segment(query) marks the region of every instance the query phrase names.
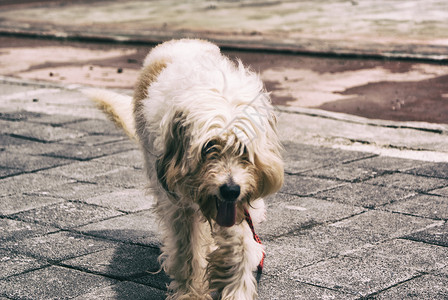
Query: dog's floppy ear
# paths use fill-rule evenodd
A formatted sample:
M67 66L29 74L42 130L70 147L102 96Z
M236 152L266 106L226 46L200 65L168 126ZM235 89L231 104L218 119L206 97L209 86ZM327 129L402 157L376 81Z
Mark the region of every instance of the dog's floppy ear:
M174 188L177 182L187 174L188 170L187 161L189 161L185 158L190 141L187 134L187 128L185 124L185 118L180 111L174 114L174 115L164 138L164 146L165 148L163 154L156 162L157 177L163 188L169 193L173 195L175 194Z
M278 191L283 185L284 177L284 173L283 162L280 154L277 149L271 149L273 150L263 151L260 153L255 154L254 163L257 169L260 173L260 181L259 197L264 197L274 193Z

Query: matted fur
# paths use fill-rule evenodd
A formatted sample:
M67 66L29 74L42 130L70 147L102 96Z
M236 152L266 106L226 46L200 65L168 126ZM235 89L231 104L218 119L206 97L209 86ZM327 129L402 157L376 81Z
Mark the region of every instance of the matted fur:
M269 98L258 76L244 67L240 61L235 63L222 56L218 47L205 41L184 39L167 42L155 47L148 55L137 83L132 106L125 109L126 113L116 113L122 105L131 105L128 99L120 105L108 94L98 92L95 98L118 125L129 131L133 129L143 151L150 192L155 194L157 201L155 208L160 222L163 244L160 260L165 271L172 278L168 299L211 299L212 292L218 293L221 299L255 299L257 295L256 283L253 274L263 255L263 247L254 240L252 232L244 218L244 209L248 209L256 226L264 217L264 203L262 198L277 191L283 185L283 165L279 151L280 147L275 127L276 121ZM219 207L234 207L236 214L229 212ZM236 187L238 191L230 196L226 191ZM219 213L224 220L217 219Z

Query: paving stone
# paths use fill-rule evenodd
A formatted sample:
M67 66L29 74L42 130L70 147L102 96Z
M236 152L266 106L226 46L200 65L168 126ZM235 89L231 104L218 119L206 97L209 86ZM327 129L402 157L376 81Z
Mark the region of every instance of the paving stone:
M318 193L313 196L331 201L335 201L340 203L359 206L367 208L373 208L397 201L404 198L409 197L415 194L414 192L395 188L371 185L364 183L356 183L354 184L346 185Z
M366 181L366 183L383 186L399 188L403 189L423 192L434 189L443 187L448 186L448 180L435 178L431 178L420 176L416 176L408 174L398 173L388 174Z
M446 277L448 278L448 266L445 267L434 272L432 272L436 275Z
M395 239L348 254L348 256L358 257L364 259L365 261L379 259L377 258L393 259L401 264L417 271L426 273L433 272L448 265L448 248L414 241L401 239Z
M2 279L25 272L31 270L40 268L47 265L46 261L36 259L19 254L15 252L5 251L7 250L0 249L0 279Z
M50 226L45 226L32 223L28 223L14 220L6 219L0 219L0 240L2 243L9 240L17 240L25 238L30 237L40 236L48 233L57 231L59 230L55 228Z
M448 187L446 187L444 188L437 189L435 190L429 191L429 193L438 195L443 196L448 196Z
M418 274L416 271L396 261L392 258L381 258L366 260L359 258L342 256L325 261L300 269L296 270L291 273L292 278L299 281L332 289L346 292L361 296L366 296L370 294L392 286L403 281L410 279Z
M20 253L34 257L54 261L60 261L76 257L103 250L109 248L116 247L117 243L110 241L86 236L74 233L66 232L58 232L42 236L25 239L18 241L14 241L2 244L0 247L16 253Z
M95 158L101 157L105 155L113 154L128 150L135 149L135 146L131 142L127 141L121 141L112 143L105 144L101 144L93 146L87 145L80 145L74 146L70 144L59 144L59 148L54 151L50 151L43 153L47 156L63 158L71 159L84 160L89 160Z
M151 195L146 195L144 190L134 189L126 189L104 194L91 198L86 199L84 202L110 208L121 211L130 212L135 212L152 208L155 203L155 198Z
M381 211L374 211L376 210L363 213L330 225L332 227L339 227L363 231L367 234L375 236L376 235L384 239L396 238L416 232L442 224L444 221L439 221L389 212Z
M1 112L0 113L0 119L4 120L13 121L21 121L28 120L31 118L40 118L44 116L43 114L24 110L20 110L22 111Z
M83 121L85 119L79 116L62 115L54 114L48 115L50 114L38 114L38 116L31 116L27 117L27 120L31 122L36 123L46 124L59 127L63 127L68 128L68 126L63 126L66 124Z
M416 168L416 166L422 166L429 163L426 162L399 158L384 156L377 156L355 161L350 163L345 166L349 167L366 169L370 169L379 173L388 172L392 172L405 171L411 169Z
M310 285L302 283L282 277L263 275L260 282L258 290L260 300L274 300L297 299L301 299L305 300L312 299L335 299L339 300L348 299L356 299L356 296L335 291L328 289Z
M435 196L429 195L417 195L394 203L390 205L385 206L384 209L397 212L405 213L413 215L418 216L436 219L441 219L448 220L448 197Z
M297 174L308 170L330 165L338 164L351 161L358 159L372 156L372 154L352 151L346 151L324 147L314 146L296 143L287 140L283 145L285 149L283 156L285 163L285 172Z
M265 200L267 212L267 221L261 223L257 230L261 237L270 237L279 236L299 229L329 222L333 222L362 212L362 208L311 198L306 198L285 194L278 193Z
M126 169L126 167L119 166L106 164L98 162L77 162L65 166L54 168L39 173L46 174L56 176L60 176L68 178L75 179L81 181L93 181L95 177L103 176L110 176L111 174L119 172Z
M24 172L28 172L40 170L67 164L73 161L65 159L56 158L41 156L36 156L21 154L13 153L6 151L2 151L4 152L0 152L0 168L9 168L18 169Z
M34 221L41 224L45 224L65 229L79 226L94 222L96 222L116 216L123 215L119 212L111 209L81 203L71 202L63 202L18 213L12 216L12 217L32 222Z
M285 175L285 181L283 186L280 192L290 194L305 196L309 196L314 194L318 192L333 188L345 184L338 181L332 180L309 177L306 177L294 175Z
M143 169L144 165L143 160L143 156L140 150L130 150L132 151L128 151L112 155L105 156L97 159L92 160L92 161L110 164L117 165L132 167L136 169Z
M161 245L156 215L151 211L144 211L137 213L123 216L87 225L76 229L87 234L111 239L124 242L128 242L151 246L157 247Z
M1 168L3 169L0 169L0 179L5 178L11 176L19 175L23 173L23 171L18 169L5 168Z
M397 286L387 290L375 296L375 299L424 299L431 300L448 299L448 278L443 278L430 275L423 275L402 283Z
M448 163L431 163L433 164L428 164L421 167L417 168L407 171L408 173L412 174L436 177L448 179Z
M136 188L139 189L144 189L147 184L147 179L146 179L142 170L137 170L133 168L126 167L122 167L116 172L112 172L106 175L101 175L91 179L92 181L98 184L111 185L116 187L132 189Z
M166 298L165 294L162 290L139 284L127 281L116 284L104 288L75 298L75 300L83 300L87 299L92 300L117 299L147 300L149 299L154 300L163 300Z
M16 276L0 281L0 290L8 297L15 299L40 299L44 300L55 299L70 299L90 292L97 289L117 283L112 279L75 270L56 266L53 266L43 269L30 272Z
M63 199L59 198L50 197L44 196L31 195L23 194L19 194L17 195L12 195L0 197L0 203L2 204L0 207L0 215L4 215L4 216L17 213L23 211L33 209L51 204L57 203L63 201Z
M5 148L13 146L22 145L31 145L36 143L36 142L21 138L9 136L10 135L0 135L0 148Z
M384 235L377 233L368 234L363 228L348 227L318 226L311 229L297 232L293 235L272 239L265 239L262 241L265 247L267 253L263 272L270 275L274 275L285 276L298 269L308 265L314 264L320 261L346 253L350 253L360 248L366 247L385 239Z
M304 172L304 175L318 177L328 179L335 179L345 181L354 182L363 181L374 177L380 174L379 172L372 169L368 169L364 168L347 165L338 165L336 166L331 166L318 169L306 172Z
M448 224L446 223L440 226L434 226L425 230L416 232L405 236L405 238L417 241L448 247Z
M36 192L41 190L46 189L74 181L68 178L63 178L59 176L55 176L47 175L43 173L37 174L24 174L6 178L0 180L0 196L14 195L19 194Z
M113 122L107 120L90 119L82 121L65 125L64 127L74 129L78 131L86 132L90 134L94 134L98 135L102 134L107 135L114 135L125 136L124 131L116 127Z
M15 136L48 143L50 142L54 142L66 139L75 138L85 135L85 133L70 129L55 127L48 125L39 124L26 122L22 121L16 122L9 122L5 121L0 123L5 127L0 132L6 132L11 135Z
M56 187L52 187L47 189L43 189L37 192L32 194L33 195L41 197L50 197L61 198L67 200L80 201L84 201L90 198L100 195L116 191L120 189L109 186L102 185L98 185L94 183L72 182L70 183L64 184Z
M63 140L58 143L65 144L77 145L94 146L101 145L122 141L127 140L128 138L124 136L119 136L99 135L87 135L79 138Z
M171 280L167 274L162 270L155 272L151 272L144 276L134 279L132 280L135 282L150 286L161 290L166 291L168 286L171 281Z
M65 265L75 267L75 268L109 276L116 278L125 279L125 280L142 276L149 272L155 272L159 270L160 266L158 262L159 250L154 248L135 245L127 245L123 244L114 248L108 249L61 262Z

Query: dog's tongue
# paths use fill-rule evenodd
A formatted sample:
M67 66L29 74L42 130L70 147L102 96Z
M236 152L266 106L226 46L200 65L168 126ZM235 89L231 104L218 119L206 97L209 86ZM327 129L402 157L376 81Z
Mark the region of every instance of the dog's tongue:
M217 215L216 222L221 226L226 227L230 227L234 225L236 221L236 201L218 201L216 202L217 206Z

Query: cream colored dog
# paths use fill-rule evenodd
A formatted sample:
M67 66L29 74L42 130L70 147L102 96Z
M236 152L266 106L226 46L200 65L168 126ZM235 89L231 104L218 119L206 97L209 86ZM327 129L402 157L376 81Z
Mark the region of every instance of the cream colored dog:
M264 219L264 203L262 198L277 191L283 184L283 165L280 153L280 147L275 127L276 121L269 97L257 75L247 70L240 62L234 63L222 55L218 47L206 41L184 39L167 42L155 47L147 56L132 98L105 91L93 90L88 91L91 97L99 103L103 110L133 138L139 141L144 155L145 165L151 193L155 194L157 201L155 209L160 220L163 242L162 253L160 259L164 269L171 278L169 299L211 299L211 293L219 294L220 299L240 300L257 298L256 282L253 274L264 254L263 247L254 240L254 235L244 214L250 213L255 225Z

